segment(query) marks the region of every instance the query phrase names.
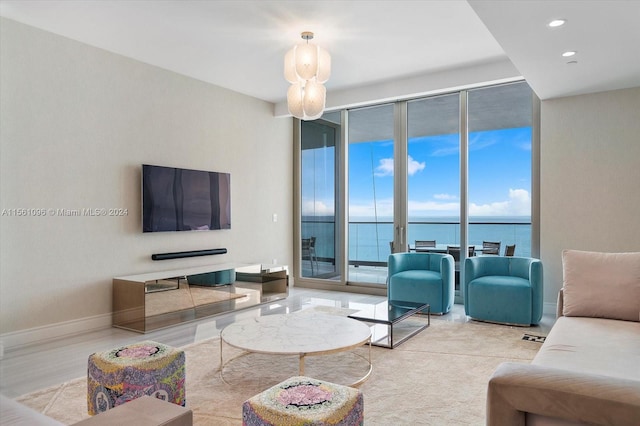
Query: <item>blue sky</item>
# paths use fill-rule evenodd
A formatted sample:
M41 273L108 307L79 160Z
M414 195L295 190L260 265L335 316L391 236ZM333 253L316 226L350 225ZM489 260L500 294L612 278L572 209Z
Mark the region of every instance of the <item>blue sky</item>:
M469 133L469 216L530 216L531 164L531 127L496 130ZM409 140L409 173L408 184L410 217L457 216L459 212L459 157L458 134L416 138ZM393 143L389 141L368 142L349 145L349 212L351 218L372 217L391 217L393 210ZM303 214L332 214L334 204L332 191L333 185L332 153L303 151Z

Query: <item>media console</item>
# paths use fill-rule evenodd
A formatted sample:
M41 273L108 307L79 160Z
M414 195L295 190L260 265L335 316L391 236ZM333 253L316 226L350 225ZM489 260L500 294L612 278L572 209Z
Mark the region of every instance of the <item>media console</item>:
M288 294L288 272L286 266L225 263L221 264L117 277L113 278L113 308L112 325L116 327L143 333L210 316L238 310L286 298Z

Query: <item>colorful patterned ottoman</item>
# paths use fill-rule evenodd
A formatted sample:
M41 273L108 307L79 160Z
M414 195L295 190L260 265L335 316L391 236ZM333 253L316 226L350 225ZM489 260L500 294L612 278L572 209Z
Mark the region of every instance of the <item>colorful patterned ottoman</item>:
M185 356L184 351L152 341L145 341L90 355L88 362L88 388L87 401L89 414L94 415L147 394L185 407Z
M276 425L280 426L291 425L311 425L318 426L329 425L348 426L364 424L364 408L362 392L357 389L302 376L297 376L280 383L244 402L243 407L243 426Z

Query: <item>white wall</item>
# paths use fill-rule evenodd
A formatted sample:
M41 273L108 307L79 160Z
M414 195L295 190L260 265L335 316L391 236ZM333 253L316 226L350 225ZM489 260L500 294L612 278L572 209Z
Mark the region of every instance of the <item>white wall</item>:
M541 105L541 256L544 266L545 302L555 303L558 291L562 286L562 272L561 251L565 249L611 252L640 251L640 88L635 88L543 101Z
M94 318L97 325L109 320L111 309L111 279L115 276L223 262L252 262L292 264L292 119L273 118L273 105L2 18L0 44L0 209L34 208L41 209L124 208L129 212L123 217L18 217L5 214L0 217L0 330L6 342L12 332ZM227 172L231 172L232 230L220 231L143 234L141 230L140 171L142 163ZM229 254L177 260L151 261L151 253L226 247ZM278 214L278 223L272 222L272 214Z

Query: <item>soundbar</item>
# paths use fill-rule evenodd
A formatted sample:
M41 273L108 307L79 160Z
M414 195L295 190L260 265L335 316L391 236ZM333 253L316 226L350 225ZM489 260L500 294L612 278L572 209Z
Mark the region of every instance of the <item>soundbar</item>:
M177 252L152 254L151 257L154 261L158 260L162 260L182 258L202 256L212 255L227 254L227 248L219 248L217 249L212 249L200 250Z

